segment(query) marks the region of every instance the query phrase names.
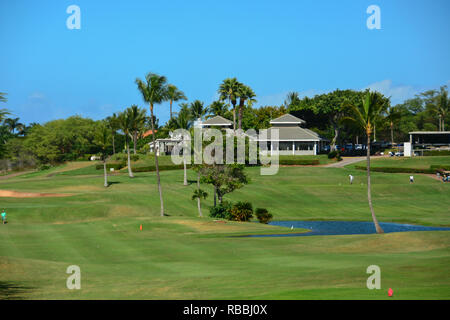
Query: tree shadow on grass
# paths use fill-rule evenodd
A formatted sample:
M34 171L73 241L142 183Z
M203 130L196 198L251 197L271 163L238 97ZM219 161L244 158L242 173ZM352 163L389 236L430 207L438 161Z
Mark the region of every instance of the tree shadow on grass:
M122 182L116 181L112 182L108 181L108 187L116 184L120 184Z
M28 287L20 284L16 282L4 281L0 281L0 300L21 300L25 299L24 294L29 291L33 289L32 287Z

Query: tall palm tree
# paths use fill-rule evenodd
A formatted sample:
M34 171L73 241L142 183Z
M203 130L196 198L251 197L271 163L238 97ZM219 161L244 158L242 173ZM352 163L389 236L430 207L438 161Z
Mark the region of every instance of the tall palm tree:
M208 109L204 108L204 103L199 100L194 100L196 101L192 102L190 106L191 112L193 119L202 119L206 113Z
M141 109L136 105L132 105L131 107L127 109L128 117L129 115L130 125L130 137L132 138L133 144L133 151L135 155L136 153L136 147L138 138L140 134L144 131L145 125L147 119L146 115L146 111L145 109Z
M167 91L168 91L167 78L154 73L148 73L145 78L145 82L138 78L134 81L137 85L138 89L141 93L144 101L150 104L149 105L151 116L152 133L153 145L156 146L155 132L154 121L154 105L159 104L163 102L168 100L168 96ZM161 210L160 214L164 217L164 208L162 190L161 186L157 153L155 151L155 164L157 176L157 180L160 198Z
M130 178L134 178L133 172L132 172L130 155L129 136L131 128L131 123L128 112L125 111L118 114L118 123L121 129L125 136L125 144L127 151L127 163L129 176Z
M107 170L106 164L107 158L107 149L110 145L110 140L111 132L107 121L102 121L96 126L95 130L93 143L94 142L101 150L101 155L103 163L104 171L104 187L108 187Z
M401 117L401 113L398 107L391 107L387 109L386 116L386 120L388 121L390 128L391 137L391 141L392 147L394 144L394 133L393 135L394 129L393 131L395 123L399 121Z
M187 100L187 99L183 92L176 87L175 85L169 84L167 87L167 93L170 104L170 118L171 120L173 115L172 110L172 103L175 102L182 100Z
M187 104L183 104L174 122L176 126L177 130L179 128L187 130L191 129L193 116L192 115L192 111ZM184 174L184 178L183 183L186 187L188 185L187 178L187 166L186 159L184 156L183 158Z
M450 101L448 95L447 86L442 86L440 87L440 91L438 94L436 98L435 111L438 115L439 117L439 125L440 131L445 131L445 119L448 114L449 114L450 110Z
M252 104L257 101L254 99L256 96L252 89L248 86L243 84L240 84L238 93L239 97L239 105L238 124L238 128L242 130L242 114L245 103L247 101L251 104Z
M209 118L215 116L220 116L224 117L225 115L228 111L228 105L222 101L215 101L211 103L211 104L207 109L207 113L210 114L206 117Z
M118 117L115 112L113 115L106 118L106 124L111 133L112 142L113 154L115 154L115 136L120 128Z
M345 106L349 108L350 116L345 117L344 119L352 121L359 125L359 126L365 130L367 137L367 173L368 195L368 201L374 224L377 233L384 233L383 229L380 226L375 215L372 203L371 192L370 162L370 156L371 136L373 132L375 123L380 117L388 101L380 93L367 91L360 104L354 104L346 101Z
M219 87L218 94L219 92L221 102L222 101L229 99L228 100L232 106L233 112L233 130L237 129L236 128L236 105L240 84L236 78L228 78L224 80L223 81L222 83Z

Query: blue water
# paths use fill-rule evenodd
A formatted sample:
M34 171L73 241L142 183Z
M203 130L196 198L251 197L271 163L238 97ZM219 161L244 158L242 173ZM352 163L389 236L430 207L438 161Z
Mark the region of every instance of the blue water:
M302 228L311 230L311 232L283 234L259 235L251 235L247 237L284 237L303 236L326 235L343 235L366 234L374 234L376 231L373 222L345 221L274 221L269 223L270 225L279 226L290 228ZM391 223L380 223L381 227L385 233L416 231L450 231L450 227L431 227L405 224Z

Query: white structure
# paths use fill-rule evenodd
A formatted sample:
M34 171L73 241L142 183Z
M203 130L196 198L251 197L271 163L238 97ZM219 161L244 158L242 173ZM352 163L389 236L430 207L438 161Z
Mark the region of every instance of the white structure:
M276 152L280 155L317 155L321 148L324 140L318 134L311 130L302 127L300 126L306 122L290 114L286 114L269 122L273 126L267 130L267 139L265 140L259 139L259 141L267 141L268 145L267 147L271 154ZM274 130L278 130L278 140L274 140L275 138ZM274 149L274 141L278 141L278 148Z
M405 142L404 145L404 155L405 157L409 157L413 156L412 149L412 144L409 142Z

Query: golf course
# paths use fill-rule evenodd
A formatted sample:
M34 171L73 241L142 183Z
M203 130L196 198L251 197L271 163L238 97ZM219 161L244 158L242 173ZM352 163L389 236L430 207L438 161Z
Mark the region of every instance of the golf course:
M108 175L109 187L103 187L103 170L96 170L94 161L71 162L46 170L25 173L0 179L1 207L8 212L8 223L0 226L0 299L388 299L387 290L392 287L395 299L450 299L450 231L433 231L354 235L294 237L240 237L248 235L297 233L309 230L259 224L256 219L249 222L236 222L210 218L208 214L213 202L211 185L201 184L209 196L202 201L203 217L198 217L197 202L192 200L193 191L197 188L197 173L188 169L188 186L183 186L183 170L160 171L166 216L160 217L156 172L136 172L132 179L123 170ZM329 168L325 166L282 166L275 176L261 176L259 167L248 167L244 169L250 178L250 183L224 197L229 201L250 201L254 208L266 208L273 216L274 221L300 220L319 221L372 221L367 201L367 186L366 171L357 169L354 164L340 168ZM372 198L378 221L437 227L450 227L450 186L427 174L414 174L415 181L410 185L408 173L372 172ZM373 158L373 166L380 160L383 166L428 166L434 164L450 165L450 156L407 159ZM70 290L66 288L67 268L72 265L79 265L81 273L81 290ZM381 290L368 290L366 268L377 264L381 270ZM354 183L349 185L348 174L354 175Z

